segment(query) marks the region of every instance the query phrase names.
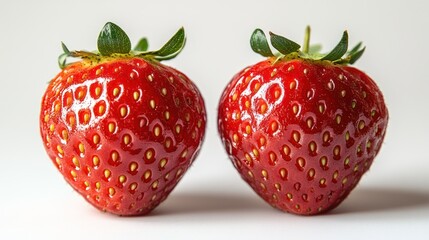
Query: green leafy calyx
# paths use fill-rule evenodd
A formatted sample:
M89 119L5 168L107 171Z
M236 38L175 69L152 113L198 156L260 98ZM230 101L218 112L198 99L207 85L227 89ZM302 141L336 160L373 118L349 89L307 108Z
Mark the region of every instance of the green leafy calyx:
M250 40L250 44L253 51L265 57L275 58L275 62L283 59L288 60L298 58L331 62L335 64L341 64L346 65L355 63L362 55L366 47L362 47L362 43L359 43L348 52L348 35L347 31L344 31L340 41L338 43L329 53L324 54L320 53L321 45L310 45L310 27L307 26L305 33L304 43L302 49L299 44L282 36L269 32L271 45L278 53L274 54L270 47L266 36L261 29L256 29L253 33Z
M63 53L59 56L58 61L60 68L64 69L67 65L67 58L76 58L87 59L99 62L105 59L139 57L151 61L159 61L172 59L178 55L183 49L186 40L184 28L180 28L166 44L158 50L154 51L148 51L148 40L145 38L140 39L136 46L131 50L131 42L128 36L120 27L113 23L109 22L104 26L99 35L97 42L98 51L93 52L83 51L70 51L64 43L60 43L62 44Z
M104 26L99 35L97 43L100 54L104 56L109 56L115 53L126 54L130 52L131 48L131 42L129 38L125 32L118 26L114 23L108 22Z

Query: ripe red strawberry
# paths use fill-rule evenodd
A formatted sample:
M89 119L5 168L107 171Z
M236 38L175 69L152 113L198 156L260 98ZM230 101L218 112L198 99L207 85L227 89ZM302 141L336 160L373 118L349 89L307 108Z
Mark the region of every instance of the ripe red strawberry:
M185 38L183 27L159 51L147 51L147 40L143 38L132 52L129 37L114 23L107 23L101 32L98 41L99 54L81 51L70 51L63 45L64 53L59 60L62 71L50 82L42 100L40 118L40 129L46 151L67 182L90 203L98 209L120 215L141 215L149 212L166 198L193 162L201 146L205 132L206 114L203 98L195 85L182 73L159 62L176 56L184 46ZM81 61L66 65L66 57L80 57Z
M370 167L382 144L388 120L388 113L380 90L371 78L359 70L346 64L356 62L365 49L360 49L360 44L347 53L348 43L348 35L345 31L339 44L327 56L314 53L308 48L309 30L308 27L306 41L303 51L299 50L299 45L283 37L270 33L272 46L280 52L276 57L271 51L264 33L258 29L253 33L251 40L252 50L269 58L247 68L235 75L224 91L219 103L218 118L218 129L226 149L235 167L247 183L267 202L273 206L284 211L304 215L311 215L327 211L334 208L341 203L358 183L361 177Z

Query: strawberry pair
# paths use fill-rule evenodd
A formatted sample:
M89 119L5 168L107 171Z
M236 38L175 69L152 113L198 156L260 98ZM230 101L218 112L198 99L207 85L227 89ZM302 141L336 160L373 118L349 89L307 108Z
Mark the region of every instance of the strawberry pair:
M183 27L158 51L148 51L147 39L143 39L131 51L131 43L124 31L113 23L107 23L98 37L98 52L71 51L63 44L64 53L58 58L62 71L50 82L41 102L40 128L45 148L49 156L68 183L90 203L101 210L120 215L139 215L146 214L167 198L197 156L205 134L206 112L203 98L194 83L184 74L161 63L178 55L186 42ZM309 46L308 36L301 51L299 44L270 32L270 43L279 53L273 54L263 31L256 29L251 38L251 48L268 59L242 70L235 75L222 94L218 108L218 127L221 139L235 167L247 183L269 204L284 211L305 215L317 214L334 208L344 200L371 165L381 146L387 125L388 115L382 94L372 79L358 69L348 66L356 61L364 51L360 44L348 52L348 37L346 31L336 47L326 55L319 54L316 48ZM68 64L66 60L71 57L82 60Z

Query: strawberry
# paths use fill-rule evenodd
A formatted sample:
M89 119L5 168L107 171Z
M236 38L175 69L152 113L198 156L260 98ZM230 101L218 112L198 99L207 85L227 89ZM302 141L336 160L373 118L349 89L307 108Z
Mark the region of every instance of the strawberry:
M246 68L234 76L224 91L221 97L218 110L218 129L226 150L233 164L243 178L261 198L274 207L284 211L302 215L312 215L328 211L336 207L345 199L358 183L362 176L370 167L382 144L385 135L388 118L388 114L381 91L370 77L358 69L350 66L361 56L364 50L360 44L347 53L349 35L345 31L341 40L331 52L325 55L314 52L318 47L309 47L310 28L307 28L304 47L300 51L300 45L288 39L270 32L271 45L280 52L274 55L262 30L256 28L251 38L251 48L268 59Z
M63 69L49 84L42 99L40 118L40 131L47 154L68 183L91 204L101 210L120 215L142 215L148 213L164 200L174 188L197 156L205 133L206 113L203 99L199 91L189 78L182 73L159 62L175 57L184 46L185 38L183 27L158 51L147 51L147 40L143 38L132 52L130 40L123 30L113 23L106 23L98 38L98 52L71 51L63 44L64 53L59 58L59 64ZM81 60L70 64L65 63L69 57L81 58Z

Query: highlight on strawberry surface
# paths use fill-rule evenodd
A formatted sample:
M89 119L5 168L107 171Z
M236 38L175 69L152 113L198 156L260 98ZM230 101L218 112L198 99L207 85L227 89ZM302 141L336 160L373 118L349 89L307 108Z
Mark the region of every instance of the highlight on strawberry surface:
M320 54L321 45L310 45L310 27L307 27L303 46L282 36L269 32L271 45L277 52L273 53L262 29L256 29L251 36L250 43L252 50L266 58L260 62L245 68L235 75L226 87L220 99L218 109L218 129L221 139L234 166L242 177L259 196L272 206L286 212L302 215L313 215L328 211L338 206L358 184L363 174L368 171L382 145L388 121L388 112L382 93L374 81L366 74L357 68L350 66L361 57L365 49L360 42L348 52L348 31L344 32L338 44L327 54Z
M61 71L49 83L42 99L40 117L40 132L47 154L66 181L86 200L98 209L119 215L142 215L149 212L166 199L198 155L205 134L206 116L204 101L196 85L183 73L160 62L176 57L185 45L185 31L181 27L163 47L155 51L148 51L148 41L143 37L132 50L131 41L123 30L109 21L102 29L98 38L98 51L71 51L62 43L63 52L58 60ZM70 63L66 61L74 57L77 61Z

